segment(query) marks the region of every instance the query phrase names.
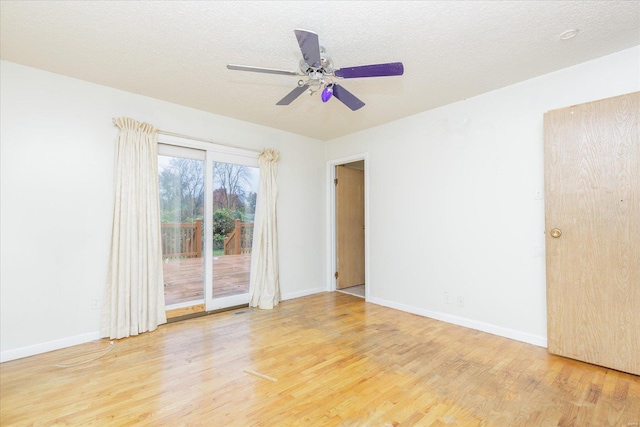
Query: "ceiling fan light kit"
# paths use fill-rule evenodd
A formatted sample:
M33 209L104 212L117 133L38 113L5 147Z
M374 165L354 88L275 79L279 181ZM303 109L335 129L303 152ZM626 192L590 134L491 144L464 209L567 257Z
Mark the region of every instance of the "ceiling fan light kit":
M333 84L327 84L321 94L321 98L322 102L326 102L332 97L333 93Z
M321 90L321 99L323 103L334 97L340 101L353 111L362 108L365 104L342 86L337 84L333 79L341 79L375 77L395 76L404 74L404 68L401 62L377 64L349 67L333 70L331 59L324 54L325 50L319 44L319 39L316 33L300 29L294 29L295 34L303 57L300 63L300 72L249 66L228 64L227 68L231 70L298 76L306 78L298 81L298 86L278 102L275 105L288 105L308 90L311 95Z

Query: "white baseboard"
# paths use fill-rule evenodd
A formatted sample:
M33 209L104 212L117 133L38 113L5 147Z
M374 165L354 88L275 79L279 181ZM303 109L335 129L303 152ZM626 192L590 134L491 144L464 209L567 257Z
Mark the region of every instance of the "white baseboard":
M366 300L372 303L399 310L445 322L492 334L545 348L547 347L547 337L534 335L520 331L491 324L440 312L420 308L381 299L371 297Z
M410 313L481 331L546 348L548 343L546 337L533 335L520 331L470 319L398 303L377 298L371 297L366 300L372 303ZM100 339L100 331L89 333L47 342L30 346L0 352L0 363L18 359L89 342ZM287 300L308 296L326 291L325 287L321 287L283 294L281 300Z
M2 363L51 351L69 347L100 339L100 331L93 332L84 334L47 342L10 350L0 352L0 363Z
M100 339L100 331L94 332L42 343L20 348L0 352L0 363L27 357L84 343ZM298 298L327 291L323 286L318 288L308 289L301 291L283 294L281 299L286 300Z
M284 294L281 296L281 300L286 300L298 298L324 292L326 291L325 287L320 287L318 288L306 289L306 290L295 292L288 293Z

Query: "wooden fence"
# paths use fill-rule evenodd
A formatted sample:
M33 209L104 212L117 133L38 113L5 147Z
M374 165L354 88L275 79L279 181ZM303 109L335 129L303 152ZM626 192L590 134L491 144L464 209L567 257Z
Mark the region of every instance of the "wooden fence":
M224 255L250 254L252 249L253 229L254 223L242 223L239 219L235 219L235 228L224 240Z
M197 258L202 257L202 220L197 220L192 223L162 223L161 228L161 237L163 258ZM234 230L224 239L224 255L250 254L252 249L253 229L254 223L243 223L236 218Z
M193 223L162 223L161 228L161 237L163 258L175 258L179 257L186 258L191 258L202 257L202 220L197 220Z

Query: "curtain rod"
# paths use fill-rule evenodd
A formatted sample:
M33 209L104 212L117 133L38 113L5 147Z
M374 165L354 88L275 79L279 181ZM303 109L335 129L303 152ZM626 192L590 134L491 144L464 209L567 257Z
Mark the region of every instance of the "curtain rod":
M219 143L212 140L186 135L162 130L158 130L158 133L163 135L189 139L196 141L215 144L226 147L239 149L254 152L260 153L262 151L233 145ZM113 117L112 122L114 126L117 126L115 122L117 120Z

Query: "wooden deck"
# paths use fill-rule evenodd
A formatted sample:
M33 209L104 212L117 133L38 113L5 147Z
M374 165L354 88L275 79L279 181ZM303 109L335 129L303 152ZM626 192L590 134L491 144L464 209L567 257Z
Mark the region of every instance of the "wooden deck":
M173 260L169 260L164 263L164 277L165 301L166 305L177 304L204 298L204 257ZM240 255L224 255L213 257L213 297L221 297L247 293L249 289L249 281L251 254L244 254Z

